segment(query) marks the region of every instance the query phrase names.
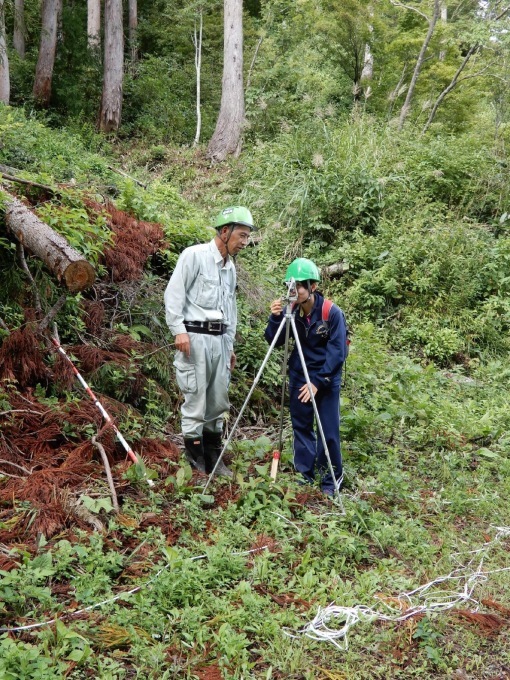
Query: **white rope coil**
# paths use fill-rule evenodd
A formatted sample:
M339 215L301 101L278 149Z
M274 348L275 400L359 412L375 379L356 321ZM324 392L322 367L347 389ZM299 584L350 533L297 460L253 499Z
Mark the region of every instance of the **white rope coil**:
M438 577L432 581L406 593L401 593L394 597L386 599L380 596L376 596L380 604L373 607L358 605L349 607L332 604L324 608L319 607L316 617L294 635L284 631L291 637L303 635L317 641L328 641L344 652L348 647L348 634L351 628L359 622L388 621L397 622L406 620L416 615L450 610L460 603L470 602L478 608L481 604L472 596L476 586L487 580L490 575L510 570L510 566L487 571L483 570L483 563L490 549L502 539L510 536L510 527L491 527L497 531L495 538L479 549L469 552L474 555L468 563L455 569L447 575ZM437 587L447 582L458 582L461 590L441 590ZM477 567L473 568L474 557L480 557ZM381 610L382 606L389 610L389 614ZM330 622L338 624L330 628Z

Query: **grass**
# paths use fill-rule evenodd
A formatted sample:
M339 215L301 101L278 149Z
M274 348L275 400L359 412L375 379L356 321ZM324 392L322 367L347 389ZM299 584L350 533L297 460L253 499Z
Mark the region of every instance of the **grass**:
M34 559L14 547L19 569L2 573L3 620L10 625L42 621L113 598L140 586L138 590L90 611L82 618L0 639L2 677L46 678L42 660L54 659L53 678L289 678L293 679L447 677L502 678L509 668L509 572L496 570L508 568L509 537L490 543L509 517L509 461L505 450L507 398L497 364L481 366L469 382L387 353L368 326L356 333L344 403L344 456L348 482L343 494L344 514L317 491L297 485L287 450L276 485L263 474L271 453L268 439L238 444L235 453L236 483L214 482L214 504L204 506L197 485L204 483L185 470L167 482L159 480L155 490L134 486L124 496L121 517L102 514L109 527L104 535L75 531L51 540ZM471 599L447 611L431 610L402 622L362 619L348 633L348 648L342 651L327 641L317 642L300 633L322 607L363 605L385 614L397 614L411 604L395 598L458 568L460 573L476 572L479 560L471 551L485 549L484 570L495 572L480 580ZM492 628L476 618L456 615L456 610L478 611L499 617ZM438 585L433 592L463 592L463 580ZM23 599L15 595L23 583Z

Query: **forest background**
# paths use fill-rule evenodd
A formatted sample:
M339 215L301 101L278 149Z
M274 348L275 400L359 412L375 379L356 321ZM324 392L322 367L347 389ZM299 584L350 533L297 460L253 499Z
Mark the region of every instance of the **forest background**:
M370 2L323 0L226 2L120 1L78 3L70 0L4 0L0 5L0 165L2 175L0 251L0 678L25 678L277 678L331 680L347 678L510 678L509 627L509 331L510 315L509 96L509 9L503 2ZM239 203L250 207L260 231L238 261L239 291L238 366L232 380L230 429L268 349L262 337L270 300L283 293L282 274L294 256L311 257L324 269L323 290L344 308L353 332L341 407L346 484L341 507L298 485L293 473L289 422L285 419L285 448L276 484L267 476L278 433L281 353L273 353L227 455L236 481L215 480L204 497L200 492L205 481L179 457L178 392L171 369L173 346L164 322L163 291L181 249L211 237L210 223L222 206ZM95 267L95 285L76 293L66 289L52 270L14 234L11 210L17 199ZM61 343L146 467L133 465L63 359L47 342L57 329ZM331 604L351 608L328 621L332 632L319 641L304 634L317 612ZM224 37L223 9L237 32L234 47ZM410 592L448 574L426 591ZM113 474L108 485L104 459Z

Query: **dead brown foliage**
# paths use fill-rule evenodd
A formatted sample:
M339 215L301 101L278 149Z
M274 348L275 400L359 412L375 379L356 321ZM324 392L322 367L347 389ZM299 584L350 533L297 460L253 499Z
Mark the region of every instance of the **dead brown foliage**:
M312 603L296 596L291 593L287 593L277 594L271 591L261 584L254 585L254 588L258 593L269 597L277 604L281 607L287 607L291 605L297 606L307 611L312 605Z
M499 603L492 599L482 599L481 602L487 607L498 611L505 616L510 617L510 608L503 605Z
M84 320L88 332L95 336L100 335L105 317L105 308L103 302L96 300L83 300L82 305L86 313Z
M129 463L125 463L126 453L118 442L113 428L109 425L103 426L102 415L91 400L86 398L78 402L57 402L49 406L41 404L30 387L23 394L13 391L10 398L12 412L4 415L0 437L0 470L6 477L0 488L0 502L13 507L21 501L30 503L30 510L17 515L2 517L3 528L0 532L0 540L9 543L20 540L31 540L39 533L48 538L73 525L87 526L69 510L74 504L67 498L70 493L76 499L93 478L104 478L103 466L98 453L91 443L88 434L83 440L80 433L83 427L93 424L100 434L102 444L112 465L116 463L116 485L118 490L127 484L120 476ZM168 461L178 459L179 453L174 444L144 438L135 447L147 461L159 464L162 469L168 469ZM112 400L102 398L105 407L114 417L122 412L125 407ZM166 526L166 532L170 538L174 530Z
M497 633L505 624L505 621L500 617L494 614L468 611L469 610L455 610L453 615L469 623L474 625L482 632L489 635Z
M220 668L216 663L205 668L193 671L195 675L201 680L222 680L223 676Z
M104 251L104 260L109 270L112 282L135 281L140 279L145 265L149 257L155 254L163 243L164 235L160 224L138 220L127 213L116 208L110 202L104 206L88 199L86 206L90 213L107 213L109 225L114 235L114 245Z
M44 362L44 356L40 346L40 339L36 336L35 327L31 322L24 326L11 332L9 336L5 338L0 348L0 380L8 380L15 381L24 386L32 386L49 378L50 372Z

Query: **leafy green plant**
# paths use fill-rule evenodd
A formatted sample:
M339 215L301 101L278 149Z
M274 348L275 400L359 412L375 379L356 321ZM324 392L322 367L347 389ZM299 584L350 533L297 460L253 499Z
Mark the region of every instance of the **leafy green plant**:
M97 266L105 247L113 244L111 232L107 224L106 215L97 215L93 221L83 206L66 204L62 202L58 203L47 202L38 208L38 214L40 218L66 238L73 247L80 252L92 263Z

